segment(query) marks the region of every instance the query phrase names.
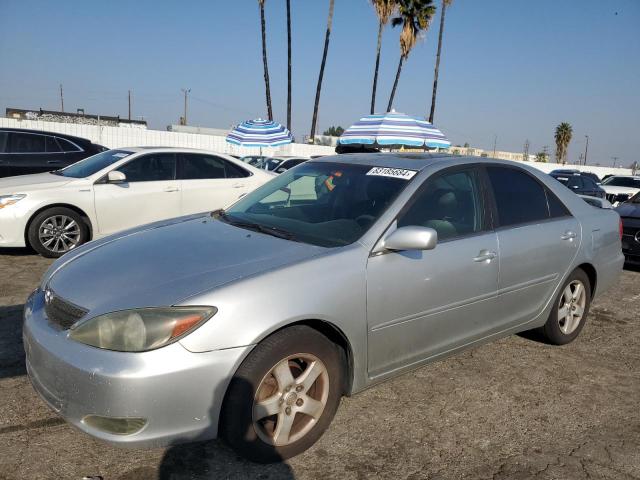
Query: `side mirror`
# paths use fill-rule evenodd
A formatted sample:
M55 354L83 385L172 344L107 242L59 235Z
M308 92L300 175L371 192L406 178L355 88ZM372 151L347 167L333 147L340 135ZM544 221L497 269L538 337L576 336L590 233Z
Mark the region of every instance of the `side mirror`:
M284 167L279 167L281 168L276 169L276 173L283 173L287 171L288 170Z
M437 244L437 231L432 228L416 226L405 226L397 229L384 239L384 248L388 250L400 251L407 250L430 250L435 248Z
M127 182L126 181L126 175L118 170L114 170L109 172L107 177L108 183L118 184Z

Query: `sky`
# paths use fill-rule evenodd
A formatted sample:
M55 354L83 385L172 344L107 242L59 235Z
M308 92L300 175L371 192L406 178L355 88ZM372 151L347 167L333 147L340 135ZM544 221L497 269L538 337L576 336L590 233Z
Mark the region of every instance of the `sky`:
M66 111L84 108L87 113L127 116L127 90L133 91L133 118L145 117L151 129L178 123L183 107L182 88L190 88L188 119L190 125L227 128L247 118L266 117L262 63L259 8L257 0L191 0L175 1L0 0L0 107L60 109L59 84L63 84ZM565 121L573 125L573 139L569 147L569 160L574 162L585 149L585 135L589 135L589 163L610 165L616 156L618 164L628 165L640 159L640 0L484 0L455 0L447 11L435 123L453 142L492 150L522 151L525 140L530 140L530 153L555 149L553 136L556 125ZM378 23L368 0L335 0L334 20L320 103L318 134L332 125L348 126L369 112ZM329 0L291 0L293 31L293 133L299 140L309 133ZM438 15L404 65L394 106L398 112L427 116L430 105L439 21ZM267 46L275 120L286 123L286 13L284 0L266 0ZM377 110L385 110L399 59L399 29L386 28L383 39Z

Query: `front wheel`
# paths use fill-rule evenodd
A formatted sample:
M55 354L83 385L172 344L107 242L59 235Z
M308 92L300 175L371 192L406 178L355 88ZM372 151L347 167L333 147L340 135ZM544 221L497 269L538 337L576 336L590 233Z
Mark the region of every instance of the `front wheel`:
M220 424L222 435L237 452L253 461L265 463L283 460L303 452L316 442L329 425L338 407L342 393L343 366L341 349L323 335L310 327L300 325L287 328L272 335L258 345L241 365L230 383L224 403Z
M29 226L27 233L28 240L31 247L44 257L53 258L59 257L87 241L88 237L88 229L81 216L76 212L68 208L62 207L48 208L34 217Z
M568 278L557 296L554 306L546 323L542 328L542 334L552 344L561 345L569 343L577 337L584 326L589 310L591 298L591 285L588 277L583 270L577 269Z

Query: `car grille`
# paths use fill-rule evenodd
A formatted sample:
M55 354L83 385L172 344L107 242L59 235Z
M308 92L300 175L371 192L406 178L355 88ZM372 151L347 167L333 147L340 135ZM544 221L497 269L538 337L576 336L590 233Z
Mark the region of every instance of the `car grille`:
M611 203L620 202L624 202L628 200L630 196L629 194L606 194L606 199Z
M58 296L51 290L47 290L45 293L45 311L49 320L51 323L64 329L68 329L88 312L88 310L82 308Z

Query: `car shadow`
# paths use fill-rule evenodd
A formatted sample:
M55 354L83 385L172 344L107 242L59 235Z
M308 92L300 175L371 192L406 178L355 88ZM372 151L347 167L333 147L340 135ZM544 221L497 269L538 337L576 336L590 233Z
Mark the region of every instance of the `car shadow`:
M24 347L22 341L22 314L24 305L14 305L10 306L0 306L0 378L5 378L19 376L26 374Z
M197 439L175 440L173 446L167 449L160 463L157 479L162 480L195 479L209 480L226 478L295 479L292 468L282 460L267 464L255 463L244 458L237 454L221 440L207 440ZM236 376L232 381L239 382L239 387L252 399L255 394L253 387L249 382ZM214 391L214 398L224 398L226 391L226 385ZM209 412L209 418L218 419L218 407L212 406ZM243 425L238 427L244 432L251 425ZM128 480L128 476L118 480Z
M640 274L640 265L638 264L625 263L624 266L624 270L626 271L639 272Z
M11 247L5 248L0 248L0 256L6 255L7 256L33 256L38 254L34 250L28 247L17 248Z

